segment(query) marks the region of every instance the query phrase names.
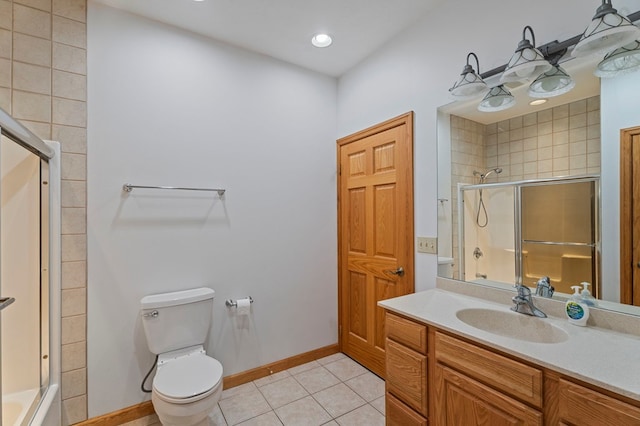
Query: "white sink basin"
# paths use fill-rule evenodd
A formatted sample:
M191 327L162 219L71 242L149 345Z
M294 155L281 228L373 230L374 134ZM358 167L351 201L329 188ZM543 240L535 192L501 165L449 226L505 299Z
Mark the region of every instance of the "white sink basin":
M470 308L457 311L456 315L459 320L475 328L494 334L515 339L536 343L547 343L545 344L565 342L568 338L568 334L563 330L542 319L526 315L508 311L502 311L490 309Z

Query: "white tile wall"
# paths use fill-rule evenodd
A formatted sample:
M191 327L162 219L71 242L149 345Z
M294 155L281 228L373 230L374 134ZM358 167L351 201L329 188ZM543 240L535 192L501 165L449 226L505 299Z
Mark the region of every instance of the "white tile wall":
M62 209L62 374L61 392L63 400L63 425L71 424L87 419L86 324L86 0L0 0L0 105L42 139L58 140L62 147L61 185Z

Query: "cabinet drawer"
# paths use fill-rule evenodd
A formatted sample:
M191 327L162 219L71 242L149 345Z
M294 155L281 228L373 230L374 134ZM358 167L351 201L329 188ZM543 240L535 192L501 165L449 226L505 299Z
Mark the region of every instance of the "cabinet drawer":
M423 354L426 354L427 348L427 331L426 326L404 318L394 314L387 312L385 323L387 337L413 349Z
M424 416L428 416L427 397L427 357L387 338L386 343L386 390L391 393Z
M436 360L486 384L494 387L498 390L537 407L542 407L542 382L543 374L541 370L529 366L444 334L436 332L435 339L435 354Z
M635 426L640 425L640 409L631 405L579 385L560 379L559 382L559 414L562 421L583 426L599 426L603 425L630 426Z
M427 419L414 411L392 395L388 393L386 395L386 412L385 416L386 420L386 426L427 426Z

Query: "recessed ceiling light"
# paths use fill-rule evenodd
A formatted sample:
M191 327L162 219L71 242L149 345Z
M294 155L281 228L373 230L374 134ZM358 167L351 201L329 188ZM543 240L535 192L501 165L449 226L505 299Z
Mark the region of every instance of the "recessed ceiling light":
M327 47L331 45L332 43L332 39L328 34L320 33L315 35L314 35L311 41L313 45L313 46L321 48Z
M542 105L543 104L547 102L547 99L537 99L529 102L529 105L534 106Z

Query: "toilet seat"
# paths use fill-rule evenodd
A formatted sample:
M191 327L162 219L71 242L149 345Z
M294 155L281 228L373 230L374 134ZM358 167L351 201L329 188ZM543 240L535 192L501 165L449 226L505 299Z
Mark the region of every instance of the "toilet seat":
M160 365L153 381L153 389L159 398L167 402L179 404L191 403L207 397L218 389L221 383L223 370L220 362L202 353L197 353L167 361Z

